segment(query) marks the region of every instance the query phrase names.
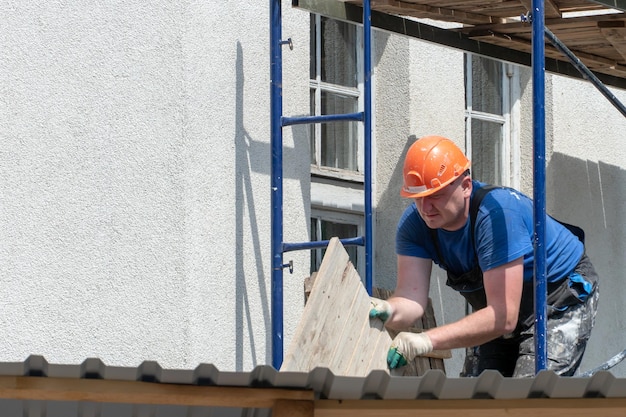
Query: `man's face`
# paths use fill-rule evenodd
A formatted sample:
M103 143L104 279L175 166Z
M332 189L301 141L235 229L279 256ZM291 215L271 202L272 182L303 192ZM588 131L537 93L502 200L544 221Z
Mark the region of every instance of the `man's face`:
M433 229L442 228L446 230L453 231L462 228L465 224L467 219L469 206L469 198L471 194L471 178L468 176L462 176L434 194L424 197L414 199L419 213L422 218L428 226Z

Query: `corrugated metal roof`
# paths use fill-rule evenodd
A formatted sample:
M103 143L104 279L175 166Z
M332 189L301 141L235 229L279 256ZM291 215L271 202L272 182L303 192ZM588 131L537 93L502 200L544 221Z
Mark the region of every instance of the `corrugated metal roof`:
M310 399L349 400L452 400L493 399L502 400L548 398L552 399L571 398L626 398L626 379L614 377L609 371L601 371L588 378L560 377L550 371L543 371L533 378L523 379L505 378L495 371L484 372L479 378L452 378L437 370L429 371L422 377L394 377L383 371L375 371L364 377L336 376L326 368L317 368L309 372L279 372L270 366L259 366L248 372L221 371L212 364L200 364L194 369L187 370L162 368L157 362L147 361L136 367L122 367L106 365L100 359L88 359L80 364L50 364L42 356L31 356L23 362L0 363L0 408L3 416L109 416L163 415L176 416L249 415L271 415L267 407L249 407L254 402L247 402L242 399L234 406L223 407L224 402L208 399L197 401L197 392L184 392L185 387L213 387L244 388L235 395L241 397L267 389L282 390L277 396L310 391ZM168 385L181 390L174 405L165 398L165 390L162 401L150 390ZM148 390L137 390L137 398L132 398L137 386L127 387L128 382L148 383L138 385ZM110 381L107 387L93 385L95 381Z

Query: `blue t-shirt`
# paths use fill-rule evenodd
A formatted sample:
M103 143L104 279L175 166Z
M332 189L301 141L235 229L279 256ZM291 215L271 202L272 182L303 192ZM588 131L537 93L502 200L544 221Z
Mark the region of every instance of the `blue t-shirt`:
M495 188L484 196L476 217L475 234L476 249L470 236L471 230L469 217L464 227L456 231L436 230L441 253L445 260L445 266L452 273L458 276L473 270L477 258L483 272L510 262L522 256L524 257L524 281L533 280L534 260L533 237L534 233L533 208L532 200L516 190L501 188ZM559 281L573 271L584 253L583 244L568 229L552 218L548 216L545 233L547 282ZM398 225L396 239L396 254L431 259L440 266L444 267L438 257L429 229L420 216L414 202L404 211ZM473 181L472 199L476 189L485 185L477 181Z

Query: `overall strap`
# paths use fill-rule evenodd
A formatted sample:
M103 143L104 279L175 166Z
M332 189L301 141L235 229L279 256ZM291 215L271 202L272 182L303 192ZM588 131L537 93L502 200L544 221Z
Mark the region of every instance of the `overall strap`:
M491 185L486 185L476 190L470 204L470 209L469 216L470 214L471 235L475 245L475 226L477 214L481 203L485 195L494 189L501 188L506 188L506 187Z
M474 242L474 248L475 246L475 231L474 227L479 207L485 195L494 189L503 187L492 185L486 185L475 190L470 202L470 207L469 212L471 232L471 238ZM442 266L447 270L447 266L439 245L437 231L429 228L429 231L434 244L437 255ZM474 249L475 258L476 254Z

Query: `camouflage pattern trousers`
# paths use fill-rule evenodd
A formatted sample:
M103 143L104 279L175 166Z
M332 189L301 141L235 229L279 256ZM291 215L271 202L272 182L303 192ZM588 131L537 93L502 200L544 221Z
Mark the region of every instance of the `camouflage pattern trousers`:
M570 307L566 310L557 314L551 314L547 322L547 359L546 368L561 376L573 376L579 367L595 321L599 291L596 285L595 291L589 296L585 302ZM533 324L529 329L511 338L501 337L480 346L467 349L464 367L460 376L465 377L479 376L484 369L492 369L500 371L506 377L535 377L535 347L534 336L535 325Z

